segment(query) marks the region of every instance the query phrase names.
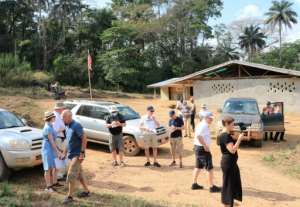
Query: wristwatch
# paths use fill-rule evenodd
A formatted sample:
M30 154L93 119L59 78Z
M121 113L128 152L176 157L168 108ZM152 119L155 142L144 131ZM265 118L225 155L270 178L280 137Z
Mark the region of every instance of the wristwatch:
M82 154L85 154L85 151L81 151Z

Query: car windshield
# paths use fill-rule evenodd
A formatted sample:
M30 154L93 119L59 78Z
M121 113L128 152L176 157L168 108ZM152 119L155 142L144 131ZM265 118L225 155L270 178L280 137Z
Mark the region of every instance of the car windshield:
M10 112L4 111L0 111L0 129L12 128L17 127L23 127L24 125L24 123L16 116L12 113Z
M234 101L230 100L231 101L226 101L224 105L223 112L226 113L243 114L259 114L259 113L256 101L247 100L237 101L239 100Z
M140 117L140 115L132 109L129 107L123 106L125 107L121 106L123 107L117 107L119 112L124 118L127 122L127 120L139 119Z

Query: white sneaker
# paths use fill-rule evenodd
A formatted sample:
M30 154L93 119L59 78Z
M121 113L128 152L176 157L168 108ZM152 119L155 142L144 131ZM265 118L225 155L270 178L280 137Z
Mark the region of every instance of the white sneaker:
M46 187L44 191L48 193L53 193L54 191L52 187L47 187L47 189Z

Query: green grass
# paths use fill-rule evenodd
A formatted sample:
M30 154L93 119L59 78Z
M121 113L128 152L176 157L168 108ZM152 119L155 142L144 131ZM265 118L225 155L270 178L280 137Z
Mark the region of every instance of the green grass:
M287 174L295 178L300 179L300 144L296 145L292 145L285 149L281 149L278 151L268 154L263 157L263 161L270 166L274 167Z
M36 87L17 88L11 88L13 87L6 88L0 87L0 96L23 96L31 98L36 98L40 99L41 98L50 98L54 96L44 88Z
M43 207L54 207L63 206L62 202L64 197L65 193L61 193L49 194L42 192L34 192L32 188L28 185L22 186L14 184L10 184L6 182L0 184L0 207L36 207L34 206ZM149 202L145 200L138 198L127 196L120 195L104 194L92 193L91 197L87 199L77 199L73 204L67 206L74 207L94 207L98 206L113 207L166 207L170 205L162 202Z

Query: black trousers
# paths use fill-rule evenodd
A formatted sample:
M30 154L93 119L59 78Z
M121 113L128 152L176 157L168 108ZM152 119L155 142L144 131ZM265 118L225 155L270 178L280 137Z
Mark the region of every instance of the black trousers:
M268 137L270 137L270 140L277 141L278 140L278 136L282 142L283 138L284 140L284 134L286 133L282 132L276 132L274 137L273 135L273 132L265 132L265 140L268 140ZM269 133L270 136L268 136Z
M191 125L194 132L195 130L195 113L192 113L191 116Z

